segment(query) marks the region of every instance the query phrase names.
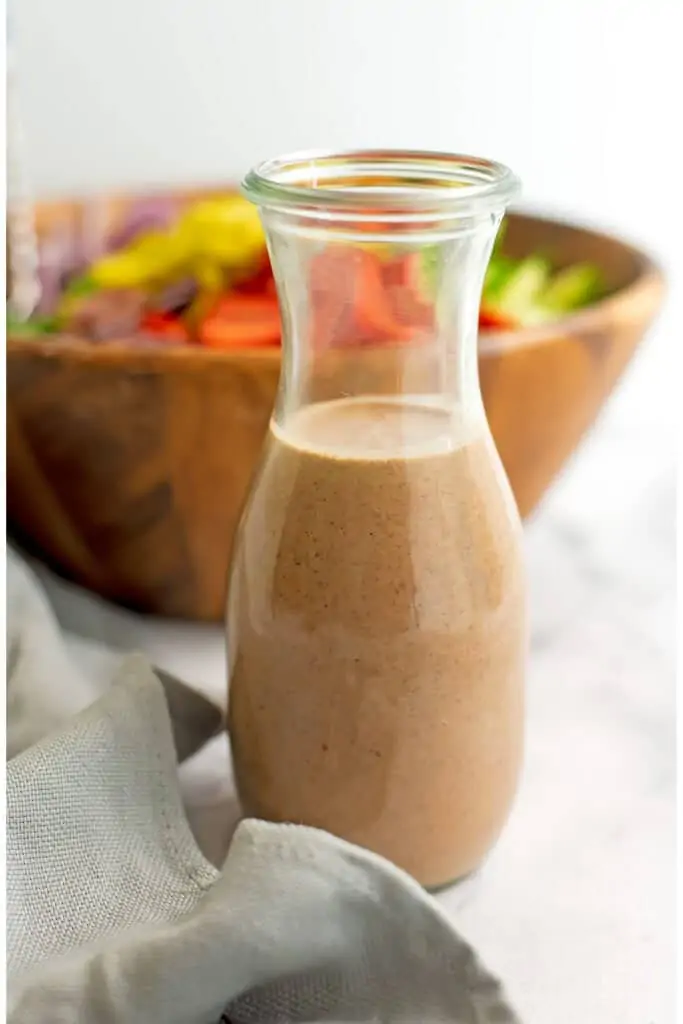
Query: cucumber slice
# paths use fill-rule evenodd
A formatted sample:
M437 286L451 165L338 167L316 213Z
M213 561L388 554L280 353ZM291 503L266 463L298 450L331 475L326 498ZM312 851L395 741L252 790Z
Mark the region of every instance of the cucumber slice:
M436 245L431 245L423 248L420 252L416 286L420 296L428 301L434 301L437 292L440 269L440 247Z
M499 310L515 319L524 322L530 311L534 309L540 296L546 288L550 277L550 263L545 259L538 256L532 256L523 260L514 268L496 297L496 305Z
M492 257L486 272L483 289L483 300L489 304L493 304L497 299L517 266L516 262L505 256L500 255Z
M598 299L604 292L604 285L601 272L597 267L591 264L576 264L557 273L548 284L539 298L539 303L544 309L558 314L568 312L585 306Z
M507 218L503 218L497 232L492 251L492 258L501 254L502 247L505 236L507 232L507 227L508 223Z
M25 321L16 318L8 314L6 322L6 330L8 335L20 338L30 339L53 333L58 330L58 325L55 317L32 317Z

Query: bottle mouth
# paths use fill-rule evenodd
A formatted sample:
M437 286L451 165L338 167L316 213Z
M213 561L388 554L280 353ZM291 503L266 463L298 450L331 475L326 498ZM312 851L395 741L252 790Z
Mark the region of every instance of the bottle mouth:
M242 181L242 193L257 205L286 212L295 210L302 216L362 219L378 219L440 217L456 218L502 210L519 193L519 180L507 167L497 162L467 155L415 150L352 150L348 151L317 151L297 153L265 161L251 170Z

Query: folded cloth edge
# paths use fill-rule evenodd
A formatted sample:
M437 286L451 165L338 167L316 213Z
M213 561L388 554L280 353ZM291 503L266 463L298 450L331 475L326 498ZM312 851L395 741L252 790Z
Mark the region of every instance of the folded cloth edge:
M218 874L217 869L204 857L191 830L183 804L179 778L177 753L171 717L164 687L142 654L130 654L124 658L110 687L103 695L34 744L16 755L7 762L7 819L11 820L13 782L22 772L23 767L39 756L49 757L50 748L56 745L81 725L87 725L103 716L115 717L127 702L133 702L139 707L140 717L150 729L158 768L155 795L165 824L164 835L167 847L178 865L201 890L206 889L214 882ZM159 784L163 776L164 785Z
M357 895L372 899L377 917L401 935L401 911L409 902L433 923L430 943L451 961L450 978L442 995L444 1003L456 1005L468 989L478 1023L520 1024L513 1010L506 1004L504 991L498 979L483 966L476 951L462 938L438 903L410 876L380 856L314 828L246 819L238 826L225 864L228 869L188 915L174 923L141 926L100 948L89 947L28 971L10 990L8 1024L42 1019L41 1013L59 1008L52 1020L65 1023L78 1008L79 990L97 999L97 1024L117 1024L120 992L136 990L138 1001L133 1024L152 1021L159 996L152 981L159 952L163 949L167 973L156 981L165 988L170 1024L199 1019L216 1020L253 1020L255 1001L268 1005L268 986L277 982L279 973L303 968L302 956L306 953L294 926L287 948L275 947L266 955L270 945L244 931L244 916L233 918L231 894L240 893L247 902L257 880L259 890L278 880L274 866L301 865L307 873L286 875L294 885L305 876L315 889L316 875L331 894L336 882L357 881ZM335 952L334 930L321 933L317 951L322 960ZM336 912L318 899L311 920L320 922ZM187 989L187 971L193 978L194 993ZM260 895L265 906L271 901L267 890ZM266 959L258 966L256 954ZM458 1020L450 1014L439 1019Z

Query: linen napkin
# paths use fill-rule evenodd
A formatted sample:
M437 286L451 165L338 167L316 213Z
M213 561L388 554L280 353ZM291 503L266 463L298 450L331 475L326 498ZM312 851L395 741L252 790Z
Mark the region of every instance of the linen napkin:
M495 980L436 904L414 881L385 860L314 829L246 820L238 828L221 871L216 870L201 854L184 816L177 775L177 762L216 731L219 710L176 680L160 678L140 655L125 659L110 687L93 701L93 688L71 665L57 623L31 571L11 554L8 569L8 735L7 806L8 1021L12 1024L273 1024L280 1022L452 1022L456 1024L519 1024Z

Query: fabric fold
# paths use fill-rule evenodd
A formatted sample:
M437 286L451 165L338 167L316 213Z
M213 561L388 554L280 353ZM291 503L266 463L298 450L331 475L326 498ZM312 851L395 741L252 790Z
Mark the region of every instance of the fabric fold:
M23 609L16 605L14 667L37 672L30 693L33 701L44 683L52 684L54 728L7 763L8 1024L268 1024L327 1021L456 1024L519 1024L499 986L436 903L407 875L381 858L315 829L247 820L238 827L221 872L209 864L196 845L182 805L172 716L183 715L143 656L126 657L110 689L72 716L59 706L57 676L48 679L49 671L69 671L68 661L45 658L39 640L33 653L25 642L37 632L20 621L23 613L46 617L32 596L29 576ZM22 703L16 690L10 712ZM60 639L55 621L51 642Z

